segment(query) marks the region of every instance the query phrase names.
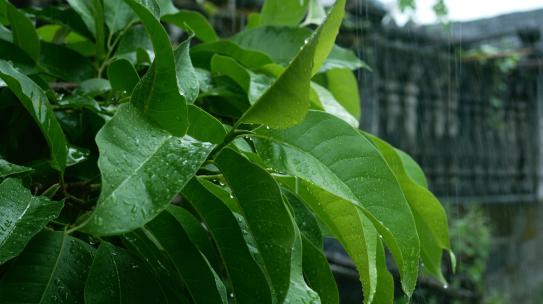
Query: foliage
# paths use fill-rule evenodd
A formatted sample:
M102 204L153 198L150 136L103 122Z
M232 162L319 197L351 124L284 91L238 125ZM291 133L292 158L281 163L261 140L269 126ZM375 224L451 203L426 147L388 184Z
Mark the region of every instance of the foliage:
M436 198L428 191L423 172L410 157L377 138L358 130L360 111L357 83L352 72L364 65L352 52L333 45L344 14L345 0L339 0L327 14L306 1L288 0L288 14L284 14L284 1L268 0L261 13L251 18L251 27L231 38L221 39L200 13L176 9L169 0L68 1L69 6L19 10L6 1L0 2L0 95L0 205L0 302L18 303L233 303L338 303L338 291L322 249L324 236L336 237L356 261L366 303L392 303L394 282L386 266L385 246L399 268L404 293L411 296L421 269L443 281L440 268L443 250L449 250L446 214ZM163 23L183 29L186 40L172 44ZM315 31L297 25L301 22L318 26ZM309 10L308 22L302 20Z

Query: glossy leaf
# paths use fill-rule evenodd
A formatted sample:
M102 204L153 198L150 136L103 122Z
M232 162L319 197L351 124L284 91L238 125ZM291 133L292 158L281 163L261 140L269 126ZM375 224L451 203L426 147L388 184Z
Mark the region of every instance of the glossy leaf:
M93 34L89 30L81 17L74 9L70 8L61 8L53 6L46 6L45 8L39 9L27 8L27 10L39 19L45 21L49 23L61 25L61 26L71 30L89 39L93 39Z
M193 33L197 38L203 42L209 42L218 40L218 37L215 31L211 25L205 17L199 13L195 11L184 10L180 10L176 13L171 15L164 15L161 19L166 22L174 25L186 31L186 32Z
M336 100L350 113L357 119L359 119L361 115L361 103L358 85L359 87L358 81L352 71L344 69L333 69L326 72L327 86L328 90L332 93Z
M0 185L0 204L2 207L0 210L0 265L19 254L34 235L38 233L46 224L58 216L63 206L62 202L55 202L43 197L33 197L28 189L24 188L18 180L12 179L6 179Z
M292 191L301 197L303 201L326 226L333 236L339 240L347 252L351 257L357 268L363 288L365 303L371 303L376 291L378 277L376 255L377 237L377 233L370 220L364 215L362 211L349 201L337 196L306 180L289 177L284 177L279 180Z
M295 240L295 232L291 217L282 199L281 193L278 185L268 173L231 149L227 148L220 153L214 161L223 173L225 178L240 206L244 217L264 262L266 271L272 284L273 294L278 302L282 302L286 296L290 283L290 279L292 252Z
M315 83L312 83L312 87L318 95L320 103L321 103L325 111L341 119L346 122L353 127L358 128L359 124L358 120L345 109L335 98L330 91L323 87Z
M373 221L392 253L400 269L404 290L408 295L413 291L418 273L419 251L419 242L413 215L397 180L380 153L373 144L348 124L329 114L311 110L302 124L286 130L273 130L259 129L257 140L257 150L266 164L280 172L284 172L307 180L335 195L351 202L362 210Z
M368 135L371 140L376 144L394 173L400 184L403 192L412 209L417 229L421 242L421 254L424 269L434 276L439 279L445 284L446 282L441 271L442 251L450 249L448 234L448 228L447 219L445 211L435 196L425 188L419 185L411 179L405 169L401 158L394 148L387 143L373 136Z
M261 25L282 25L297 26L306 14L309 0L266 0L264 3L260 16L260 21Z
M360 68L364 68L369 69L369 67L357 57L355 53L351 49L347 49L334 45L329 55L324 63L321 68L319 72L325 72L334 69L340 69L355 70Z
M326 12L323 5L320 0L309 0L308 9L308 13L303 23L305 25L306 25L314 24L319 25L323 23L326 17Z
M78 13L90 32L92 33L95 39L96 45L96 54L97 58L101 58L103 55L105 44L105 24L104 9L101 0L67 0L70 6Z
M236 303L272 303L271 292L266 277L258 265L252 257L250 252L244 239L242 231L234 215L222 201L202 185L200 181L194 179L183 189L183 195L187 198L198 214L204 221L213 239L216 244L227 271L228 276L231 282Z
M30 172L34 169L27 167L14 164L13 164L5 160L0 158L0 178L2 178L13 175Z
M111 84L111 87L114 91L121 92L129 95L140 80L139 76L133 65L129 61L125 59L118 59L111 63L107 71L108 78Z
M301 122L306 114L309 107L309 95L311 78L318 70L328 55L334 44L335 38L339 30L344 13L345 0L339 0L335 4L325 22L316 31L302 48L299 53L275 82L247 112L240 118L239 122L263 124L273 128L284 129Z
M58 122L55 117L47 97L42 89L33 81L28 77L15 69L11 64L3 60L0 60L0 77L17 97L38 125L48 144L51 152L51 161L54 168L62 172L65 168L67 155L67 144L62 130Z
M195 303L226 303L226 293L225 288L204 256L192 242L181 224L177 221L175 217L168 212L163 212L154 220L146 225L143 230L149 239L154 242L157 247L162 249L175 266L175 270L186 285Z
M190 56L190 45L191 39L188 39L180 44L174 51L176 66L177 83L179 88L179 92L188 102L193 103L198 96L199 92L199 84L196 72L192 64Z
M155 55L155 59L150 69L138 84L133 93L131 102L137 106L143 113L161 127L176 136L183 136L186 132L188 128L188 123L186 101L184 97L179 94L179 89L177 83L174 54L168 35L159 20L159 8L155 1L131 0L124 0L134 11L142 21L151 39Z
M120 107L115 117L105 125L103 129L99 132L96 139L100 152L100 157L98 162L102 175L102 191L96 209L83 225L82 230L97 235L111 235L124 233L140 227L151 220L167 207L171 200L194 175L213 148L212 144L199 142L189 137L179 138L155 127L146 120L139 111L130 104L126 104Z
M13 38L13 42L23 50L35 61L37 61L40 55L40 41L33 24L30 20L24 13L20 11L8 1L6 3L6 11L10 26L12 30Z
M167 303L167 298L156 281L154 279L144 263L121 248L104 241L100 244L89 272L85 287L85 303L89 304L116 303L123 304L142 303L150 303L154 302Z
M84 287L88 272L92 263L94 249L87 244L62 232L55 232L44 230L34 237L25 250L11 265L7 272L0 280L0 303L58 303L62 304L83 303Z
M398 154L401 159L404 168L406 172L412 180L421 186L428 189L428 183L426 179L425 175L421 167L406 153L398 149L395 149L396 153Z

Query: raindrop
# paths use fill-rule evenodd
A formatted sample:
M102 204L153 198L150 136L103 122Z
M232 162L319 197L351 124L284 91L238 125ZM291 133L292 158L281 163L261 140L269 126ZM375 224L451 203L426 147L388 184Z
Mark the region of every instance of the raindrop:
M443 289L448 289L449 285L448 287L448 284L444 284L443 287Z
M233 299L234 298L234 294L233 293L229 293L229 297Z
M234 199L234 198L233 194L231 194L228 196L232 199Z

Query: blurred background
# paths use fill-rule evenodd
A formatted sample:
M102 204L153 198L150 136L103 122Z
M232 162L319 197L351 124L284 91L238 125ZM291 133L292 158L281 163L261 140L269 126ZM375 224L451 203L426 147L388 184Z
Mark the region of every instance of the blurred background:
M543 302L543 127L543 0L349 0L348 13L338 40L341 46L353 49L372 68L358 71L362 109L362 128L381 137L412 155L426 172L431 188L448 210L452 245L458 260L456 272L452 271L448 260L443 264L450 285L445 286L422 275L412 303L515 303L536 304ZM259 9L262 0L175 0L178 6L200 10L211 18L220 34L227 37L245 25L249 14ZM360 285L353 264L336 243L328 241L327 254L340 285L343 303L361 303ZM63 1L13 1L20 6L34 5L42 6ZM322 4L331 5L334 0L322 0ZM407 302L398 294L397 303Z

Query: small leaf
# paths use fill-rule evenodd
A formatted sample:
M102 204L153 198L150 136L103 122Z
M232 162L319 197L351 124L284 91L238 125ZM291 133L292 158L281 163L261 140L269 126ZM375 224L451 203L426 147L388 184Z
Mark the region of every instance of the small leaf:
M90 304L115 303L123 304L142 303L167 303L167 299L157 282L153 279L152 275L147 269L145 264L122 249L104 241L100 245L95 255L85 286L85 303Z
M264 3L260 16L260 23L263 25L282 25L297 26L306 14L309 0L266 0Z
M274 296L279 304L284 300L290 285L290 278L292 251L295 239L294 228L291 217L282 199L281 193L278 185L268 173L231 149L227 148L220 153L215 160L216 164L223 173L226 180L230 186L241 208L243 215L254 238L259 251L264 261L266 271L273 286Z
M155 219L149 223L142 229L147 236L157 247L162 249L175 266L175 270L185 284L191 296L196 303L227 303L225 288L204 256L192 242L181 224L176 219L176 218L167 211L162 213Z
M124 0L134 11L142 21L151 39L155 53L155 59L150 69L138 84L134 90L131 102L147 116L162 128L177 136L183 136L186 132L188 128L188 123L186 101L184 97L179 94L179 89L177 83L176 68L172 47L167 33L159 21L159 8L155 0L148 1L138 0Z
M268 130L261 128L257 131L258 136L254 138L257 150L266 164L279 172L284 172L307 180L331 193L352 203L363 210L366 216L371 219L386 243L399 267L405 293L410 294L415 287L418 270L420 245L412 212L403 194L401 186L381 154L372 143L355 129L338 118L326 113L311 110L302 124L286 130Z
M63 173L66 164L67 154L67 143L62 130L54 114L47 97L43 91L38 85L25 75L16 70L11 64L3 60L0 60L0 77L17 97L33 118L37 123L47 142L51 151L52 167Z
M126 94L131 94L134 88L140 80L139 76L133 65L129 61L125 59L118 59L111 63L107 71L107 75L109 80L111 84L111 88L115 91L120 92Z
M212 26L204 16L199 13L195 11L181 10L176 13L169 15L164 15L161 19L166 22L175 25L180 28L187 32L192 33L199 39L203 42L208 42L217 41L218 37L215 31Z
M363 61L361 61L351 49L347 49L334 45L329 55L319 71L321 73L334 69L339 69L356 70L361 68L370 69Z
M9 162L5 160L0 158L0 178L3 178L8 176L13 175L30 172L34 170L31 168L18 165L10 163Z
M127 27L129 24L137 19L136 14L132 10L124 1L120 0L111 1L105 0L107 1L103 1L104 9L104 14L105 22L108 28L111 35L115 34L120 31Z
M34 237L20 256L12 263L7 272L0 281L0 303L57 303L62 304L83 303L85 281L93 259L94 248L85 243L62 232L55 232L44 230Z
M198 96L199 92L199 86L198 77L192 63L190 56L190 45L191 39L187 39L187 40L183 42L175 49L174 53L176 64L177 83L179 88L179 93L185 97L188 102L193 103Z
M272 303L271 294L266 278L258 265L252 257L247 245L244 240L242 232L234 215L224 203L217 197L211 193L197 180L193 179L183 190L183 194L203 220L217 246L227 271L228 276L232 283L232 287L236 303Z
M100 157L98 162L102 175L102 190L97 207L93 213L83 224L81 230L96 235L110 235L121 234L139 228L151 220L166 208L172 199L194 175L213 148L212 144L199 142L189 137L179 138L155 127L146 120L139 111L130 104L124 104L119 108L117 113L103 128L98 134L96 139L100 152Z
M37 61L40 55L40 41L33 24L27 16L16 8L8 1L6 1L6 6L7 16L9 20L13 35L13 42L23 50L35 61Z
M2 207L0 210L0 265L19 254L34 235L38 233L43 227L58 216L63 206L62 202L55 202L43 197L33 197L28 189L23 187L20 182L14 179L6 179L0 185L0 204Z

